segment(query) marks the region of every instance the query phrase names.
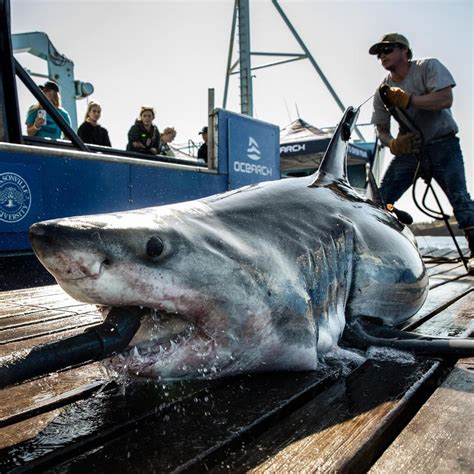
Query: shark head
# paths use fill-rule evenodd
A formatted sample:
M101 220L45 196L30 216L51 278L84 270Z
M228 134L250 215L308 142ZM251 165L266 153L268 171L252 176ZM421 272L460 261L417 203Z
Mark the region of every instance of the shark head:
M313 369L316 365L317 330L309 310L309 298L302 284L298 263L286 256L285 247L255 234L259 218L250 205L230 214L205 202L193 202L127 212L53 220L32 225L30 237L34 251L62 288L77 300L109 307L122 306L136 306L150 309L149 314L131 344L135 348L128 355L115 358L119 365L126 365L135 374L172 378L220 375L259 370L294 369Z

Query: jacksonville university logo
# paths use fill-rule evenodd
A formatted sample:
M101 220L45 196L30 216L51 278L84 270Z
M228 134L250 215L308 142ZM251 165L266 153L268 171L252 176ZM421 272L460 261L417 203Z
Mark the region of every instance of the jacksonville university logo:
M0 173L0 221L8 223L15 223L20 221L26 216L30 209L31 205L31 192L27 183L22 177L15 173L10 172Z

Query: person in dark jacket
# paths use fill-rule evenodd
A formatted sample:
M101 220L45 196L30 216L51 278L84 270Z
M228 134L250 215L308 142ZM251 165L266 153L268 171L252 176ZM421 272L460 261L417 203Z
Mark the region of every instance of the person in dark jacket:
M98 102L91 101L88 105L86 112L84 121L78 129L78 136L86 143L111 147L111 143L109 138L108 131L99 124L98 121L100 119L102 110L101 106Z
M206 126L202 128L202 130L198 133L201 135L204 142L200 147L198 150L198 156L197 154L198 159L202 159L206 164L208 161L208 147L207 143L208 139L208 127Z
M155 112L152 106L142 106L140 112L139 117L130 129L128 133L128 141L127 150L132 151L156 155L158 154L161 147L160 138L160 133L157 127L152 123L155 118Z

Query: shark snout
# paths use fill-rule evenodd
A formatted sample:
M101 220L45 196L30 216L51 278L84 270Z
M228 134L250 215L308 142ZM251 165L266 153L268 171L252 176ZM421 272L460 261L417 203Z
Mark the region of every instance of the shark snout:
M29 235L33 250L45 267L59 280L71 280L87 278L96 278L102 273L103 267L110 264L110 256L98 246L97 237L94 232L85 232L79 239L77 235L73 238L69 229L53 222L36 223L30 227Z
M39 249L46 246L47 247L53 243L53 234L44 227L41 223L37 223L32 225L29 230L29 237L32 244L34 250Z

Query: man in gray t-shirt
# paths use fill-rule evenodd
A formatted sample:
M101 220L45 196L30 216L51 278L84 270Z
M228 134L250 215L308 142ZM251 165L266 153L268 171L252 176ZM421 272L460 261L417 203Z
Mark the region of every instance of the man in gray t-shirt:
M449 70L437 59L432 58L412 60L412 52L407 38L398 33L388 33L369 49L369 54L376 55L384 68L389 72L380 86L387 85L384 101L396 109L401 109L410 117L417 130L408 131L401 129L395 138L391 135L390 128L391 115L381 98L378 89L374 95L372 122L376 127L378 136L382 144L388 147L394 156L381 183L381 194L386 204L394 204L412 184L417 170L418 160L421 164L421 175L426 180L434 178L443 190L448 198L460 228L464 229L471 253L471 257L468 265L470 274L474 274L474 204L467 190L462 152L456 135L458 128L450 110L453 100L452 89L456 84Z

